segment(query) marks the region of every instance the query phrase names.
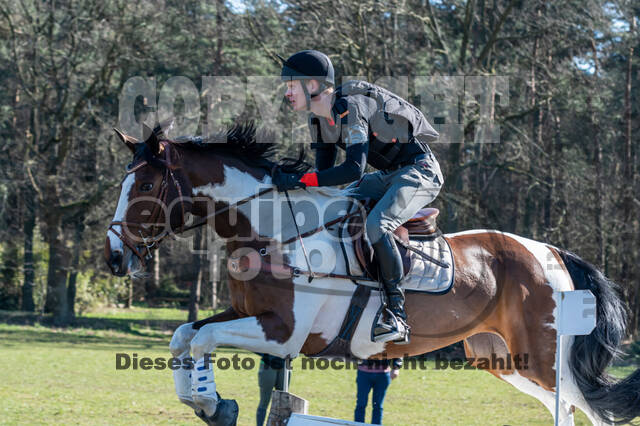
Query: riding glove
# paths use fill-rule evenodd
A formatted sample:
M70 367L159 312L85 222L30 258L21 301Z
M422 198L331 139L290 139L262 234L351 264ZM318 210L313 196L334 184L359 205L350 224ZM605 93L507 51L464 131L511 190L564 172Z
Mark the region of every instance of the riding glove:
M290 173L282 172L277 169L272 178L272 183L277 187L278 191L282 192L288 190L302 188L306 188L306 184L300 181L302 174L300 173Z

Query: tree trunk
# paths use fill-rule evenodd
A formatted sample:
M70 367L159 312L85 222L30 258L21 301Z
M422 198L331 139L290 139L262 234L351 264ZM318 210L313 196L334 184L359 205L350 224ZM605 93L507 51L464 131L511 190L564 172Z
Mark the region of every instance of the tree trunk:
M634 53L633 43L629 49L626 77L625 94L625 140L624 169L625 195L623 204L624 214L624 223L631 238L630 241L633 241L633 237L638 235L638 219L633 207L634 192L636 180L636 170L634 166L635 163L633 153L631 106L632 70L632 61ZM633 291L628 292L635 298L630 300L631 308L631 332L635 338L638 336L638 331L640 311L640 283L638 283L635 275L632 270L636 257L636 248L632 244L624 251L628 254L624 258L624 270L627 285L633 286ZM630 34L634 34L636 21L633 15L630 25Z
M76 222L75 229L74 244L72 253L71 264L67 288L67 298L69 306L69 314L71 318L75 317L75 308L76 286L82 242L82 238L84 231L84 217L79 217Z
M160 247L153 252L153 257L150 263L151 273L150 277L144 281L145 291L145 299L150 306L153 304L155 296L157 291L160 287Z
M603 150L601 141L600 128L597 117L595 109L594 111L591 93L587 95L586 101L589 113L594 150L593 162L596 174L596 183L595 216L597 253L598 267L604 267L605 263L605 236L603 219L604 211L604 193L605 195L602 164L603 158ZM596 88L598 84L597 78L599 69L599 62L595 60L595 68L593 86L592 92L597 96L598 92ZM594 58L597 58L597 53L595 40L591 39L591 46Z
M24 245L23 266L24 280L22 288L22 303L21 310L31 312L35 311L35 306L33 296L33 291L35 284L35 273L33 257L33 244L35 223L35 195L30 188L26 188L24 192L25 199L24 201L25 209L23 229Z
M134 280L129 277L126 278L127 282L128 293L125 307L129 310L132 306L133 296L133 285L134 285L133 281Z
M199 303L203 273L203 270L201 266L198 271L198 276L196 280L192 284L190 290L190 296L188 314L188 318L187 322L197 321L198 317L199 309Z
M221 272L219 264L221 258L220 255L221 246L216 242L220 242L215 240L216 236L209 228L203 229L203 248L206 249L208 266L208 281L211 285L211 304L213 311L217 308L219 300L218 289L218 283L221 282Z
M522 201L522 199L520 191L515 191L514 196L513 204L514 208L513 214L511 218L510 228L510 232L513 232L515 234L520 234L521 232ZM517 187L518 183L518 177L514 174L508 177L510 182L513 187Z
M201 291L201 286L204 274L204 269L201 255L197 253L194 258L194 268L197 273L196 279L192 281L190 291L190 297L188 313L188 322L196 321L198 317L200 293ZM202 229L197 229L195 233L195 241L194 241L196 249L200 252L203 248L204 233Z
M625 129L624 134L624 149L621 162L623 166L622 179L623 184L622 209L622 242L623 247L622 252L622 265L621 282L627 287L626 292L632 305L631 308L631 323L632 333L635 332L637 321L636 315L637 307L632 301L638 298L636 294L638 290L637 284L632 284L634 280L634 260L633 253L634 249L632 243L635 218L633 216L634 181L635 173L633 165L631 131L631 108L632 56L628 57L625 89L624 112ZM633 55L633 48L630 48L630 56Z
M214 69L216 75L222 75L223 65L222 55L223 53L223 37L225 33L223 29L223 14L226 12L225 7L226 9L224 0L217 0L216 7L216 18L217 34L218 34L216 42L215 60Z
M59 214L50 211L50 213L47 217L47 239L49 246L49 261L47 279L47 294L45 312L53 312L54 324L58 326L64 326L68 325L70 318L68 307L67 292L67 278L69 255L69 251L66 247L61 218Z
M16 284L17 273L20 261L19 250L19 244L17 244L17 239L9 238L4 242L4 246L2 252L0 267L0 307L3 309L13 310L19 308L19 297Z
M151 299L155 298L157 292L160 288L161 284L161 276L160 272L161 270L160 266L161 260L161 250L158 246L158 249L154 253L152 265L153 271L153 276L151 291Z
M534 143L538 143L540 120L540 108L538 104L537 95L537 67L538 53L540 41L538 37L536 37L533 44L532 61L530 71L530 106L535 109L531 116L530 124L531 130L531 139ZM526 185L530 188L525 195L524 206L524 214L522 222L524 234L535 239L537 236L537 225L536 221L537 217L536 213L538 209L535 191L535 186ZM533 158L529 158L529 173L535 174L534 162ZM540 10L537 15L540 16Z
M593 159L596 175L596 192L595 215L596 237L598 266L603 267L605 263L605 236L603 219L604 209L604 196L605 192L604 188L602 164L603 156L603 152L596 115L592 108L591 96L587 96L587 104L590 111L592 131L594 151L594 155Z
M555 137L550 136L555 133L552 130L553 117L552 102L552 95L550 92L546 98L546 120L540 123L540 129L544 129L544 133L548 142L544 144L545 150L549 155L549 165L544 168L548 171L545 180L548 185L546 189L546 199L544 203L543 221L544 225L543 235L545 241L549 241L551 233L554 227L554 221L553 214L556 196L555 189L555 175L557 160L555 145ZM547 67L552 67L552 57L549 53L547 57Z
M212 289L212 310L216 310L218 306L218 294L217 290L218 282L217 280L213 280L211 281ZM217 256L213 256L215 257L213 258L217 260Z

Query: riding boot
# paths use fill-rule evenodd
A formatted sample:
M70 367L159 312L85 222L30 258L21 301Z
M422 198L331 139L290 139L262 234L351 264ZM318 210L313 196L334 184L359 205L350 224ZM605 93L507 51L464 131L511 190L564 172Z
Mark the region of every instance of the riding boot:
M387 298L387 307L391 314L387 316L386 321L378 326L374 331L374 339L377 341L387 341L392 340L396 342L408 343L408 339L409 329L406 323L406 314L404 308L404 293L400 287L404 276L403 265L402 259L392 234L387 232L376 242L372 244L374 250L380 267L380 275L385 291Z

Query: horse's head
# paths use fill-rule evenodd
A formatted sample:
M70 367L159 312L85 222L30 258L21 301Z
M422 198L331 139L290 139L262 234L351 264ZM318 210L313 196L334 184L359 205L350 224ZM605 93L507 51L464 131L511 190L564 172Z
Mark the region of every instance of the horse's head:
M162 139L160 128L153 131L145 127L145 134L149 134L145 141L141 142L116 130L117 135L133 154L133 160L127 167L121 186L121 192L114 217L107 233L104 252L105 260L114 275L121 276L129 274L134 276L143 271L147 261L151 256L151 251L168 234L184 225L185 215L191 211L191 183L183 169L180 156L174 144Z

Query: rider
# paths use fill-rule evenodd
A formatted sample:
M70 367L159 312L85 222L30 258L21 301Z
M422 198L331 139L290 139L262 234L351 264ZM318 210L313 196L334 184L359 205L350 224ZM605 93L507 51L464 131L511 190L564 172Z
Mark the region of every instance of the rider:
M388 309L392 314L374 330L374 340L381 341L409 342L409 334L404 307L404 294L400 286L403 279L403 263L392 232L438 196L443 180L439 165L427 144L437 139L438 134L418 109L396 95L378 86L362 81L352 80L335 89L334 68L328 56L315 50L304 50L293 55L283 62L282 78L287 84L286 97L295 111L309 111L309 125L316 154L316 172L302 174L278 172L273 178L280 191L311 186L332 186L360 181L356 189L356 198L368 198L378 201L366 219L366 234L373 247L380 266L381 278L386 293ZM342 164L335 166L336 146L346 151L346 159ZM376 168L377 172L364 174L367 163Z

